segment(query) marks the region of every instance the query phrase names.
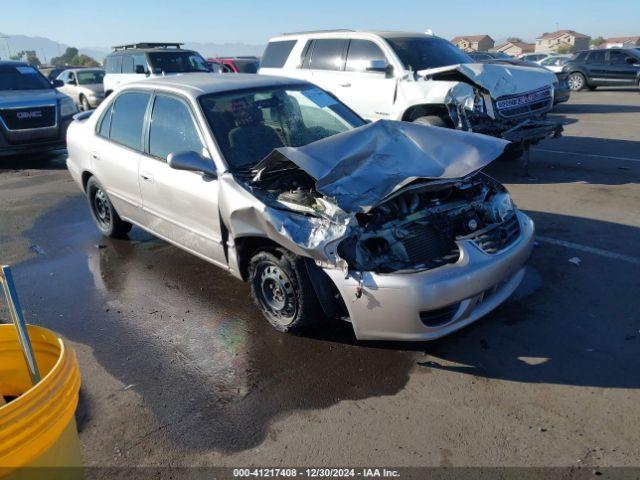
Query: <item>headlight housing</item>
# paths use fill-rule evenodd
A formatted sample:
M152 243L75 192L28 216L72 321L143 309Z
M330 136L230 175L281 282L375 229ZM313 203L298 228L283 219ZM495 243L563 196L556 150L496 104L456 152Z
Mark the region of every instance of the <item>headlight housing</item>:
M505 192L502 192L497 194L492 198L491 203L491 209L493 218L497 222L502 222L515 211L515 206L509 194Z
M60 113L61 117L66 117L71 116L78 112L77 107L73 100L69 97L65 96L60 99Z

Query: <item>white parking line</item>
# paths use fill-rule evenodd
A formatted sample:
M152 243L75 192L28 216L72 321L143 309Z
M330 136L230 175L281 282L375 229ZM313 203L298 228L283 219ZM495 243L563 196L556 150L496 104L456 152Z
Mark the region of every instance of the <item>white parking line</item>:
M601 256L607 258L624 261L633 264L640 265L640 258L626 255L606 250L566 241L552 238L544 236L536 235L536 239L540 242L561 246L567 248Z
M623 157L607 155L603 155L584 153L573 152L556 150L540 148L535 147L531 149L535 151L544 152L558 154L579 156L586 157L605 159L610 159L627 161L640 163L640 158Z

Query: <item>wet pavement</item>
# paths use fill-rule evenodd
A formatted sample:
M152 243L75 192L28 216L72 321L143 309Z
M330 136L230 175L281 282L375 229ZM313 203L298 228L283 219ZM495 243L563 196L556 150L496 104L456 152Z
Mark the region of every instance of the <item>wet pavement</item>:
M581 120L568 128L564 139L543 144L532 155L531 176L524 176L521 163L491 165L488 171L507 184L520 208L535 218L539 239L523 284L509 301L478 323L454 335L431 343L356 342L348 324L339 322L301 337L274 332L251 302L248 286L221 270L134 227L128 240L103 239L92 223L85 200L64 169L64 156L25 163L0 162L0 262L11 263L28 321L59 331L78 352L83 376L78 422L85 461L89 465L459 465L637 465L640 460L640 393L640 246L640 140L637 128L640 112L638 92L598 90L578 94L557 113Z

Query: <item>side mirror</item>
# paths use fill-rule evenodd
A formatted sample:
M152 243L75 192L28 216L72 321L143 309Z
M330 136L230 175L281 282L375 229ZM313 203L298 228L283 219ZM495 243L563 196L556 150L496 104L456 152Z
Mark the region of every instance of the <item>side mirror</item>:
M135 68L135 73L138 74L146 74L147 72L147 71L143 65L136 65Z
M386 60L372 60L366 63L366 71L371 72L376 72L385 73L386 76L392 76L393 72L393 66L389 64Z
M182 151L180 152L173 152L168 155L167 162L170 167L177 170L200 172L211 177L216 177L217 173L215 167L210 159L203 157L200 153L193 151Z
M61 80L55 79L51 81L51 83L54 88L58 88L64 86L64 82Z
M627 57L625 60L627 64L631 64L632 65L636 64L640 64L640 59L637 59L633 57Z

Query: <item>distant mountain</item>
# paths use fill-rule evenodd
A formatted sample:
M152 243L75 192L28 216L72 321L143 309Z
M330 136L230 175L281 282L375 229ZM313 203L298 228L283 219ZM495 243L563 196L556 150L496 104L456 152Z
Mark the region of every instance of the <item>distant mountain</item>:
M44 63L48 63L52 57L60 56L70 46L44 37L33 37L22 35L7 35L0 33L0 59L9 59L8 47L13 55L22 50L35 50L38 57ZM264 45L255 45L240 43L226 43L222 44L212 43L186 42L184 48L195 50L207 57L224 56L261 55L264 49ZM77 47L80 53L88 55L101 63L111 50L110 47ZM2 39L5 35L8 39Z

